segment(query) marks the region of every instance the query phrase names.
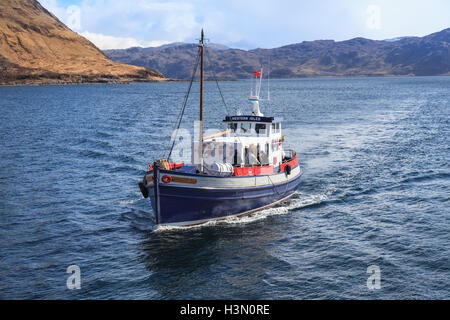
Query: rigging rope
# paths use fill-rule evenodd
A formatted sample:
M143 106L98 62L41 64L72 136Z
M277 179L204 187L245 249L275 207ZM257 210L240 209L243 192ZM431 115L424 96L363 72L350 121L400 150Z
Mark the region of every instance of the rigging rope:
M206 47L205 50L208 62L213 73L213 76L215 81L223 103L225 107L227 114L225 115L231 115L229 111L223 95L219 85L218 82L218 80L213 66L209 55L209 50L206 50Z
M186 92L182 106L182 107L176 121L173 131L175 131L175 135L169 140L169 146L171 141L170 151L168 147L167 146L166 150L169 150L168 155L164 158L168 160L169 160L171 156L176 140L177 134L178 136L178 131L184 114L187 103L192 85L198 66L200 58L200 48L197 55L196 61L188 88L187 92Z
M208 62L213 73L213 76L215 81L223 103L225 107L226 115L227 116L232 114L230 113L219 85L217 76L216 75L214 68L209 55L209 51L207 50L205 50ZM242 142L239 136L236 136L236 137L241 145L242 143ZM260 164L259 160L257 160Z

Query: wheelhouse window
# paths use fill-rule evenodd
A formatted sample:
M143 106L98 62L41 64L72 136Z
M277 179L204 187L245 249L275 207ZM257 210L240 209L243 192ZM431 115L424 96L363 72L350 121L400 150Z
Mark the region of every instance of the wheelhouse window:
M272 123L272 133L277 133L281 132L280 127L280 123Z
M236 132L237 128L237 123L229 123L228 125L228 129L232 131L230 132Z
M247 123L243 122L245 123L241 123L241 129L243 133L246 133L250 131L251 129L251 123Z
M256 133L259 134L266 134L266 124L263 124L257 123L255 126Z

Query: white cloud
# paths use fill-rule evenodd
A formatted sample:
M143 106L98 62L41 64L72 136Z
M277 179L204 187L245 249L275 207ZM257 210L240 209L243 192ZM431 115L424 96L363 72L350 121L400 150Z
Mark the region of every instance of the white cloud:
M96 0L82 1L75 5L71 4L66 9L59 0L40 0L41 4L70 28L88 39L101 49L120 49L138 46L143 47L153 47L177 41L183 41L191 36L192 31L197 28L191 4L172 2L163 3L145 0L136 0L131 7L127 1Z
M66 8L60 6L57 0L40 0L41 5L51 12L60 20L64 23L70 28L75 31L81 31L81 8L76 5L70 5Z
M284 0L280 1L266 0L131 0L127 0L38 0L48 9L73 30L90 36L92 41L101 47L157 44L175 42L195 42L199 37L200 29L204 27L206 36L213 42L246 49L258 47L268 48L306 40L331 39L339 41L361 36L376 39L384 39L407 35L416 35L421 36L447 28L449 23L450 1L442 0L413 1L409 0L344 0L340 1L330 0L315 1L297 0ZM76 10L68 10L71 5L79 6L79 20Z
M82 36L93 42L96 46L102 50L113 49L124 49L132 47L153 47L163 45L170 42L164 41L159 41L141 42L134 38L128 37L118 37L101 34L88 32L86 31L79 34L83 35Z
M196 9L194 4L182 2L178 0L166 1L144 0L134 0L131 5L129 1L95 0L83 1L80 5L82 13L82 21L83 31L119 37L129 37L137 39L141 42L146 41L171 42L184 41L191 38L196 34L199 33L200 27L196 19Z

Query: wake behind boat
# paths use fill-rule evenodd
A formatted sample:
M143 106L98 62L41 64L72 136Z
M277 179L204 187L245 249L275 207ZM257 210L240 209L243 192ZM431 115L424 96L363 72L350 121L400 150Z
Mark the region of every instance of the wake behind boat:
M229 217L246 215L270 207L287 199L293 195L300 181L301 172L296 151L283 149L284 137L281 132L281 121L273 117L264 116L259 108L262 71L255 71L255 87L251 90L249 100L252 105L252 112L247 115L229 115L224 118L225 131L209 136L203 135L203 61L206 48L202 29L197 60L189 87L188 94L198 65L200 63L200 104L198 140L192 142L192 164L174 163L170 161L174 142L166 159L154 161L139 186L144 198L150 197L157 225L170 226L189 226ZM186 96L182 111L178 118L176 128L178 130L187 100Z

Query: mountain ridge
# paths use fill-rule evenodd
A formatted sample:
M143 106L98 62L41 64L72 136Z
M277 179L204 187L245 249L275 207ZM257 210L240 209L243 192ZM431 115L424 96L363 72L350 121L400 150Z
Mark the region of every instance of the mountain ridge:
M215 68L215 72L220 79L233 79L248 78L254 70L258 69L262 65L267 66L270 59L271 78L321 77L352 76L397 76L450 75L450 27L441 31L422 37L399 37L396 41L380 40L373 40L359 37L343 41L325 40L305 41L270 49L261 48L246 50L232 48L217 50L213 48L209 50L212 62ZM186 79L190 77L192 66L195 61L196 43L187 43L174 46L167 45L159 47L147 48L136 47L127 49L105 50L105 54L114 61L153 68L160 71L171 78ZM207 80L212 78L212 73L205 70Z

